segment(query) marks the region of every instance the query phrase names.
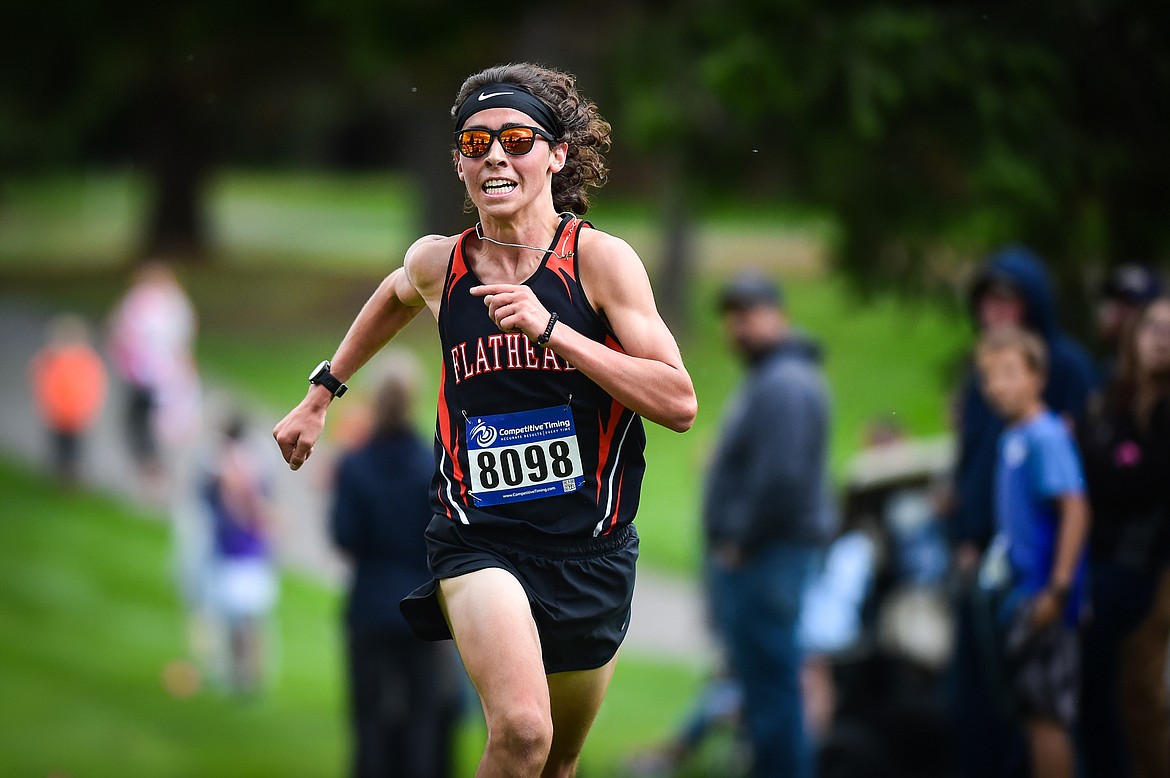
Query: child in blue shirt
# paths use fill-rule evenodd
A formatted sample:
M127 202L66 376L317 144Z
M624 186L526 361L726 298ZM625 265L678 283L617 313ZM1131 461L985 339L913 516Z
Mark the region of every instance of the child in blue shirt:
M990 404L1008 423L999 443L994 500L999 547L1005 548L1012 583L1007 601L1006 680L1013 693L1029 741L1033 776L1040 778L1075 775L1071 733L1077 714L1079 655L1077 632L1084 602L1086 543L1089 519L1080 458L1067 424L1046 407L1042 398L1047 372L1047 355L1043 341L1022 329L1006 327L989 331L980 341L976 354L982 388Z

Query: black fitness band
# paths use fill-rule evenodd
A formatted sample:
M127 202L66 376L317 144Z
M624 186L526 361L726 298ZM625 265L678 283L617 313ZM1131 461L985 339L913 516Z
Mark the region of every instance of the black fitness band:
M558 320L558 314L554 311L550 317L548 324L542 335L536 340L536 345L540 346L544 346L549 342L553 328Z

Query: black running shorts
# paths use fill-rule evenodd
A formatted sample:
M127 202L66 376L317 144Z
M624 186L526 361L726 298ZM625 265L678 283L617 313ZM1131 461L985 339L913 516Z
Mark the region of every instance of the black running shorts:
M546 674L603 667L616 654L629 626L639 540L633 525L628 525L605 537L551 542L530 536L518 541L513 533L493 528L477 528L458 524L443 516L434 516L426 532L429 565L434 578L400 602L400 609L416 635L427 640L451 639L451 634L437 601L437 581L488 568L501 568L511 573L525 589L539 633Z

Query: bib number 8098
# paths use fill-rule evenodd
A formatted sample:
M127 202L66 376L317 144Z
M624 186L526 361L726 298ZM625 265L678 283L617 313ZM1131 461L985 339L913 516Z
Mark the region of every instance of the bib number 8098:
M574 465L569 444L564 439L540 443L533 443L523 446L479 451L476 456L479 483L484 489L491 490L502 486L515 487L525 483L536 484L548 481L552 477L563 479L574 474Z

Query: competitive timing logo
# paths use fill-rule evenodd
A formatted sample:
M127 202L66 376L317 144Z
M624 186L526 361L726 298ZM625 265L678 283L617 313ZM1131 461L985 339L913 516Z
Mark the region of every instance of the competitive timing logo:
M497 439L498 435L498 431L495 427L488 425L482 419L469 431L469 436L479 447L484 448L490 447Z

